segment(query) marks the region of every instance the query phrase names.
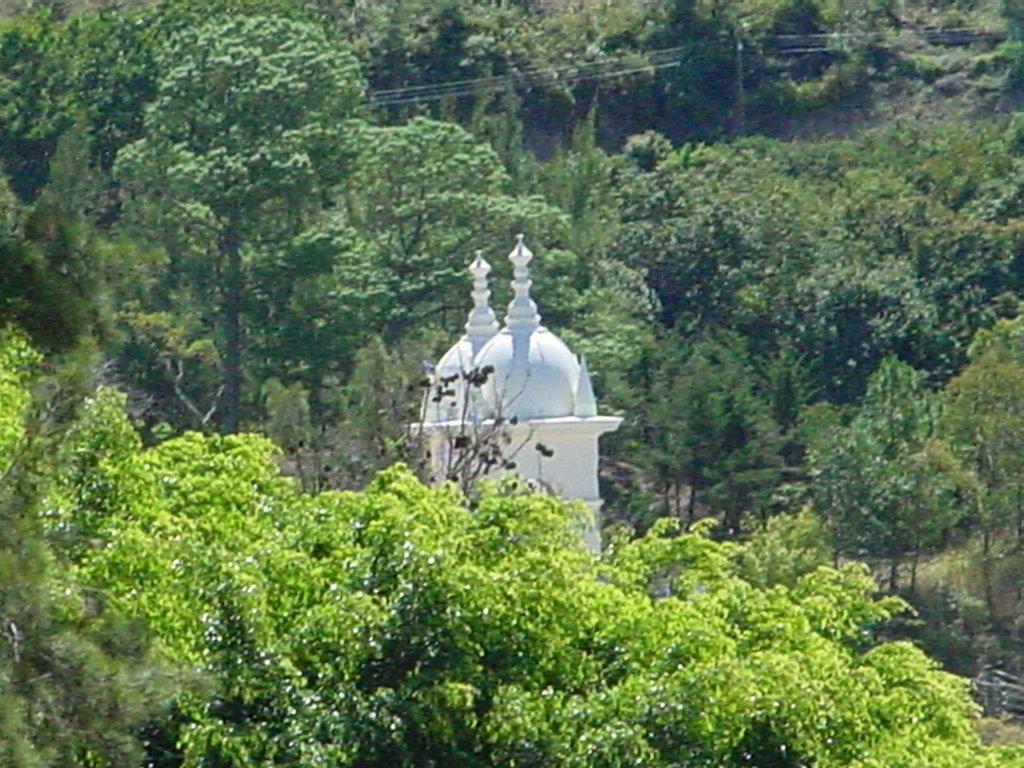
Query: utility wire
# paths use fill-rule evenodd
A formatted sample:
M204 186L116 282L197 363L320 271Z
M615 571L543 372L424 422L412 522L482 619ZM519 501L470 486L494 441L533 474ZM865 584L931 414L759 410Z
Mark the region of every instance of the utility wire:
M636 54L616 59L546 68L541 68L504 75L376 91L369 95L374 105L387 106L435 100L451 96L459 96L477 93L482 88L505 88L518 83L535 84L558 82L568 83L606 79L679 66L683 59L671 60L694 46L679 46L671 48L658 50L645 55Z
M628 56L607 60L533 69L514 74L485 77L440 83L379 90L374 92L374 96L386 97L409 94L424 91L430 91L438 88L451 87L473 86L503 81L513 77L525 79L535 75L556 75L561 72L574 72L582 69L608 67L620 63L635 61L643 54L633 54ZM659 58L673 55L684 51L692 46L684 45L648 52L647 57Z
M599 73L584 73L560 78L556 77L547 78L548 82L566 84L579 82L604 80L676 67L682 65L681 61L645 65ZM458 89L407 96L373 100L374 105L389 106L432 101L452 97L471 95L479 93L481 85L474 85ZM490 83L491 88L502 90L524 79L520 76L509 76ZM529 82L533 84L543 84L546 79L533 77Z
M835 49L828 47L815 47L813 48L784 48L773 51L771 55L779 56L808 55L814 53L818 53L835 52Z
M377 90L368 95L375 106L398 106L477 94L483 87L504 90L515 85L528 84L570 83L605 80L681 66L685 62L707 57L694 54L695 44L687 44L600 61L576 63L553 67L539 68L495 76ZM885 34L874 32L825 32L818 33L766 35L757 40L762 44L769 43L785 44L771 52L774 56L797 56L831 52L836 50L829 45L829 41L879 41L887 38ZM954 34L965 38L977 40L991 40L1003 33L972 27L920 30L921 36Z

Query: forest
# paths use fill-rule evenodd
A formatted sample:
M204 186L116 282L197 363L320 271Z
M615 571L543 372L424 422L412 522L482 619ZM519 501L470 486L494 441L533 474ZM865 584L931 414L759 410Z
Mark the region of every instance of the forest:
M14 768L481 767L955 768L1024 765L1024 3L999 0L0 0L0 765ZM470 306L468 265L478 249L496 265L523 231L534 249L534 292L546 325L587 358L602 411L625 419L603 442L604 553L588 554L575 531L580 510L505 476L436 487L426 483L414 425L424 396L424 368L456 339ZM494 281L494 307L510 300L507 283Z

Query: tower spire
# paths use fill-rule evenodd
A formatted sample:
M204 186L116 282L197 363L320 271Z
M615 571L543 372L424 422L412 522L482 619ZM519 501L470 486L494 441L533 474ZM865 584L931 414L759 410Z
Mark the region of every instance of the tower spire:
M524 245L524 235L520 233L517 237L517 243L509 257L514 266L514 278L511 283L515 295L509 305L505 320L509 330L515 332L531 332L540 326L540 318L536 306L529 293L532 283L529 277L529 270L528 265L534 254Z
M496 317L489 304L490 294L488 276L491 271L491 265L482 257L482 251L477 251L475 259L469 267L469 271L473 277L473 288L471 294L473 301L473 307L469 314L465 328L467 337L473 346L474 355L484 343L497 333L498 327Z
M597 406L592 384L585 357L578 356L580 371L576 389L574 415L583 418L589 418L597 416Z

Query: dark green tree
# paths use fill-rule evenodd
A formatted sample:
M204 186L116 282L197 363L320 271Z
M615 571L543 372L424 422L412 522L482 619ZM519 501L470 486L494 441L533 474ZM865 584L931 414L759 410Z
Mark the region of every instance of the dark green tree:
M72 60L68 53L60 24L50 12L41 10L8 19L0 19L0 167L10 181L11 188L24 203L33 202L47 181L49 160L60 136L75 120Z
M116 262L129 256L90 233L84 227L69 223L60 213L51 210L24 211L25 224L0 235L0 257L5 265L0 275L0 324L16 324L27 333L38 348L49 351L68 351L90 335L102 339L109 336L112 318L108 302L112 267Z
M57 379L41 380L40 358L30 351L22 336L8 327L0 332L0 599L0 763L11 768L76 768L83 765L111 768L140 764L144 750L138 731L146 721L159 716L169 697L172 679L161 669L144 628L117 616L101 593L83 589L67 562L47 542L44 523L58 503L61 467L56 457L67 430L64 420L73 409L73 395ZM40 399L34 403L29 388L43 386Z
M495 261L491 248L510 248L514 234L524 232L550 248L566 241L566 215L537 196L522 195L515 188L495 152L458 125L418 117L399 127L364 127L359 139L360 152L352 179L353 191L348 197L348 221L371 246L365 253L373 260L367 265L390 297L384 322L389 339L437 318L446 328L460 322L466 306L466 267L475 249L486 246L488 258ZM555 273L559 265L548 260L544 267ZM574 255L563 250L554 254L566 260Z
M918 558L923 551L940 543L942 534L953 526L970 508L964 503L972 489L972 481L943 440L937 426L938 408L935 395L925 390L919 372L894 358L887 358L872 376L863 401L848 425L819 430L810 440L810 490L816 511L825 517L832 532L833 542L840 552L855 556L878 558L888 564L890 590L899 588L901 564L910 557L910 587L914 588Z
M646 423L646 441L651 446L644 459L665 501L666 513L693 523L701 510L719 516L726 535L737 536L743 531L748 516L767 513L770 495L781 477L780 437L766 401L755 388L743 341L735 335L720 332L696 343L689 354L676 358L671 352L655 376Z
M159 54L160 78L157 95L146 116L145 137L121 150L115 172L130 192L134 219L145 226L145 233L167 248L170 256L165 290L189 290L206 322L213 326L222 364L222 428L235 432L242 419L245 345L243 319L251 288L252 265L302 231L311 216L319 213L349 169L351 121L361 96L355 59L312 25L272 16L224 18L177 33Z

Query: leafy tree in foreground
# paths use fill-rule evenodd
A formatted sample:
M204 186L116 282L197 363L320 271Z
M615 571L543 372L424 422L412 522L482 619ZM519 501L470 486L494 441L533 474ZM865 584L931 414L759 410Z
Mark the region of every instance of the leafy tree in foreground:
M43 535L40 519L52 505L57 471L53 457L62 430L45 418L27 419L33 406L29 386L40 361L18 334L0 330L0 764L8 768L119 768L139 764L143 752L137 729L167 702L168 679L154 662L148 642L137 623L123 621L92 591L83 591L70 570L55 557Z
M192 433L140 452L111 409L74 438L98 457L64 487L66 526L98 507L77 488L103 488L104 513L88 525L108 546L78 555L83 573L131 615L148 622L167 652L211 676L212 692L178 699L177 731L163 734L180 750L153 765L225 766L466 766L470 768L644 766L798 766L879 768L1007 765L1024 755L983 751L973 732L965 686L907 643L872 644L870 627L900 609L900 601L872 597L873 584L860 567L812 570L788 584L759 589L733 573L728 547L696 534L679 535L664 523L639 541L616 540L602 562L584 551L574 529L575 509L507 482L491 487L472 510L452 487L427 489L399 466L383 472L362 492L305 495L275 470L270 443L252 436L203 437ZM88 436L99 431L110 436L104 447Z
M781 514L770 518L737 551L737 561L739 572L746 581L758 586L766 587L779 583L792 587L800 577L832 562L832 554L827 530L821 518L808 509L795 514Z

